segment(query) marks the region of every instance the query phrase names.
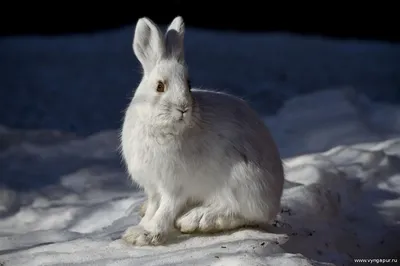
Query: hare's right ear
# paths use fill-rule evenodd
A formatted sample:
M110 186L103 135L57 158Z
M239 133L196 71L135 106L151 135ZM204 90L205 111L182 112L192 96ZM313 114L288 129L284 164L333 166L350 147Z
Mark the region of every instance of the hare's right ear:
M165 46L162 34L160 30L156 24L148 18L144 17L139 19L136 25L135 33L133 43L133 49L136 56L140 62L143 68L145 75L149 73L160 59L165 56Z

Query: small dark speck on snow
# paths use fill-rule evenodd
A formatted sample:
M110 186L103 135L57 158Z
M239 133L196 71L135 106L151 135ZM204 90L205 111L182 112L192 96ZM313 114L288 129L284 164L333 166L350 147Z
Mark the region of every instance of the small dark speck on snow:
M221 246L221 248L226 248L226 246Z
M313 234L317 231L313 230L309 232L308 235L309 236L313 236Z
M291 209L287 208L286 209L285 207L281 209L281 213L287 213L290 217L292 214L292 213Z

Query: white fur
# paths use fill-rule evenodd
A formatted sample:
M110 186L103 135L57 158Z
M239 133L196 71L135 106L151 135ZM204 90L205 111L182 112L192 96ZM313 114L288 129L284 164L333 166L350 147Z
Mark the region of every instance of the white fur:
M194 89L190 90L188 86L188 72L184 62L183 38L184 34L184 25L181 16L173 20L164 37L156 25L149 18L141 18L137 23L133 45L134 51L144 70L143 77L126 112L121 135L122 154L131 178L144 189L148 197L145 214L138 226L131 227L124 233L123 238L130 243L138 245L156 245L164 243L175 225L183 232L201 231L205 232L227 230L250 224L255 225L265 224L271 221L279 211L284 179L282 163L276 146L266 126L258 116L243 100L224 93ZM166 83L166 90L163 94L156 91L158 79ZM178 109L189 109L183 116Z

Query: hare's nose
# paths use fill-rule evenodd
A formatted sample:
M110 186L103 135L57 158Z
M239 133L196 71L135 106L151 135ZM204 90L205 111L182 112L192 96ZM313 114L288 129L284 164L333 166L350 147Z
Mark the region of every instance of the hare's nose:
M183 114L187 112L189 109L190 108L185 107L187 108L177 108L177 110Z

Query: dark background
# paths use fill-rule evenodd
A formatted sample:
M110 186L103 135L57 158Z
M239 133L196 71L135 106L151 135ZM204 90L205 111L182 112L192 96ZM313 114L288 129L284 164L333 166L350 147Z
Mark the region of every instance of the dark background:
M0 10L0 79L2 83L0 89L0 125L22 129L56 129L85 135L107 129L120 127L123 108L127 105L133 89L140 79L138 62L132 54L131 42L135 24L140 17L147 16L159 25L170 23L175 16L180 15L184 18L186 26L210 30L220 30L221 36L226 36L227 31L246 32L283 32L348 39L376 40L397 43L377 52L383 54L377 62L372 61L378 56L366 54L362 61L352 61L352 55L340 54L338 59L344 74L348 68L350 74L330 82L328 75L320 77L314 66L322 64L325 59L315 59L298 56L283 56L302 66L301 76L286 69L265 66L263 75L265 82L257 84L259 92L248 90L247 85L236 81L224 71L225 63L219 60L221 78L216 80L208 76L207 60L194 60L190 63L192 67L192 84L213 88L224 88L229 92L248 99L256 110L264 115L276 113L285 101L296 95L308 93L326 88L347 85L375 100L400 104L399 68L396 64L400 57L398 46L400 39L397 7L393 4L324 2L319 6L285 2L273 3L247 0L242 2L210 1L153 1L108 2L83 2L60 1L47 3L15 1L2 2ZM124 27L131 28L132 33L122 37L105 49L118 49L110 63L106 57L115 52L108 50L98 56L88 46L98 34L77 36L76 33L96 33ZM45 38L5 38L5 36L58 35L47 43ZM370 72L366 67L358 72L359 65L381 64L381 68L372 67ZM295 54L303 54L296 46L281 51L291 51ZM77 37L82 39L78 44L83 46L78 49L77 44L69 41ZM70 59L62 53L68 53L67 45L72 45ZM333 61L328 59L325 66L334 68ZM277 54L275 61L287 66ZM189 54L195 55L193 47L187 49ZM238 75L247 75L236 67ZM248 69L254 69L259 73L255 66L247 65ZM212 43L207 49L213 50ZM99 44L105 40L99 39Z
M394 42L400 42L398 14L396 14L397 7L393 4L370 4L353 2L344 4L340 2L326 2L320 6L311 5L307 6L289 2L284 3L280 7L264 1L244 1L240 2L228 1L170 1L158 1L102 2L98 2L94 5L88 2L75 2L58 1L54 4L49 3L30 6L26 3L17 1L7 3L3 3L0 30L0 35L23 35L27 34L54 35L84 32L91 32L116 28L127 25L132 25L142 16L151 17L157 24L167 24L177 15L183 16L187 26L208 29L243 31L273 31L290 32L342 38L380 40Z

